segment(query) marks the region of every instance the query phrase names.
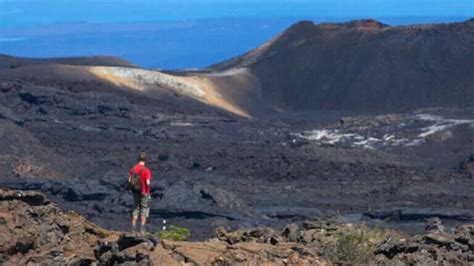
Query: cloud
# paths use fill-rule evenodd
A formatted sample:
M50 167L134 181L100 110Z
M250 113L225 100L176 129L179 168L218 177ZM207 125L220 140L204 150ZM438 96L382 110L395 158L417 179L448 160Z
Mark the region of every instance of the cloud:
M13 8L15 9L5 10L1 11L0 9L0 16L7 16L11 15L20 14L24 13L24 10L19 8ZM0 1L0 3L2 3L1 0Z
M10 42L23 41L29 39L25 37L0 37L0 42Z

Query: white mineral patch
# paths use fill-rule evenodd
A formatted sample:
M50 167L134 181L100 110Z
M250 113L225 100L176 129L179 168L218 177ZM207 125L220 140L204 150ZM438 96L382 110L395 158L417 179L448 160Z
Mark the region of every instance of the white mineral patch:
M219 77L232 76L236 75L249 73L249 70L246 68L234 68L223 71L218 72L214 72L203 74L206 76L215 77Z
M81 130L89 132L99 132L102 131L98 128L88 126L84 125L80 125L79 128Z
M460 119L446 119L439 116L436 116L428 114L421 114L417 116L417 117L422 120L435 122L435 124L428 127L422 129L423 132L418 135L418 137L423 138L434 134L441 131L446 130L453 127L464 124L469 124L474 125L474 120Z
M352 143L352 146L361 146L368 149L373 149L375 148L374 145L381 142L382 140L376 138L370 137L368 139L361 141Z
M170 124L171 126L180 127L189 127L194 125L192 123L184 122L171 122Z
M303 133L305 134L299 134L299 138L300 137L310 140L321 141L324 143L329 144L334 144L344 140L349 140L356 137L361 137L356 134L350 133L342 134L337 130L312 130L314 131L310 131Z
M170 75L156 71L147 70L134 68L122 67L96 67L95 70L98 73L109 75L124 79L133 81L140 84L149 85L158 85L164 87L171 87L179 91L184 94L190 95L196 97L204 97L205 93L200 87L193 83L187 81L183 78Z
M420 145L425 142L427 137L443 131L443 139L452 138L452 132L449 131L450 129L463 124L470 124L474 129L474 120L462 119L448 119L438 116L427 114L421 114L410 118L406 121L398 124L390 125L392 132L379 136L370 135L370 133L360 133L363 132L370 132L370 128L362 127L350 132L344 132L340 130L324 128L307 131L300 134L294 134L298 137L313 141L319 144L327 144L336 145L334 144L347 145L353 147L362 147L368 149L374 149L386 147L394 147L401 146L408 147ZM410 125L413 125L413 118L425 121L432 122L432 124L428 126L420 128L406 128Z

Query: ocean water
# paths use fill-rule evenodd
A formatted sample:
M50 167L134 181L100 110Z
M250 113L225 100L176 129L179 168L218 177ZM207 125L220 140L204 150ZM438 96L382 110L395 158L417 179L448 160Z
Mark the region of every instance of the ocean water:
M260 19L226 18L224 19L211 19L207 20L145 23L123 23L119 24L107 23L98 24L84 23L52 24L36 26L27 26L4 28L0 28L0 53L5 54L24 57L35 57L39 58L50 57L105 55L117 56L143 67L154 69L175 69L202 68L242 54L260 45L276 36L292 24L304 18L270 18ZM462 21L467 18L406 18L396 18L378 19L382 22L393 25L440 22ZM334 22L347 21L355 18L319 18L310 19L316 22Z
M144 24L71 24L30 28L26 27L15 31L0 30L0 53L25 57L54 57L100 55L107 55L118 56L146 68L172 69L191 68L202 68L244 53L267 41L282 31L294 21L290 19L268 20L262 21L225 19L227 20L216 20L192 22L183 21L174 23Z

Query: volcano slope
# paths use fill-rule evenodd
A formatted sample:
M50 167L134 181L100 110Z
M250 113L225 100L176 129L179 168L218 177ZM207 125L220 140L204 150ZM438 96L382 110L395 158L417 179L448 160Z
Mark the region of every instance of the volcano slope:
M469 106L474 100L474 19L459 23L392 27L373 20L365 20L334 24L314 24L309 21L303 21L295 24L280 35L258 48L244 55L210 67L210 71L240 68L249 69L261 83L261 98L276 110L347 110L362 113L403 111L436 106Z
M338 212L348 221L360 221L417 232L429 217L439 217L448 223L467 223L473 219L474 109L465 102L471 95L472 87L463 87L473 76L462 76L439 94L435 91L438 99L455 86L463 89L466 97L445 98L444 103L415 101L405 112L393 112L401 105L384 105L395 109L383 114L360 113L369 104L356 97L347 105L336 111L326 111L324 104L303 112L290 111L282 113L283 108L268 97L269 85L256 69L260 57L255 57L242 68L227 62L211 71L167 73L119 65L87 64L81 65L58 61L45 60L12 68L0 69L0 157L1 185L17 189L42 191L65 208L75 210L101 226L111 229L128 230L132 198L126 187L127 172L134 162L139 151L145 150L152 156L148 164L154 174L150 231L159 230L162 220L190 228L196 240L208 237L215 227L221 226L230 229L260 225L277 226ZM457 24L395 28L388 32L421 31L419 39L425 39L424 30L439 29L441 33L473 27L471 21ZM361 23L352 24L311 26L334 34L345 33L362 34ZM385 34L385 26L374 27L369 22L369 30ZM348 73L337 73L340 79L347 78ZM468 59L474 46L470 46L465 55ZM327 95L326 100L336 102L334 97ZM472 37L471 33L464 37L467 43ZM398 94L402 104L404 94ZM382 107L376 113L385 113ZM264 52L266 46L256 51Z

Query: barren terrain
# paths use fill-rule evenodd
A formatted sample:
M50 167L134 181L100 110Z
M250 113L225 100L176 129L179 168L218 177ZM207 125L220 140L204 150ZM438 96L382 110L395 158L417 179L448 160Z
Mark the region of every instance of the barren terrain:
M132 198L127 190L126 175L140 150L150 153L149 165L153 174L152 190L151 231L159 230L162 220L190 228L194 239L208 238L216 227L222 226L230 230L261 225L276 227L338 212L347 222L362 222L401 229L409 233L421 232L427 218L438 217L448 224L470 223L474 218L474 146L473 68L473 25L472 21L444 25L391 27L372 21L315 25L304 22L295 25L272 41L240 58L201 71L185 72L170 72L141 69L119 59L101 58L36 59L2 58L0 73L0 185L16 189L41 191L65 208L75 210L97 224L110 229L128 230ZM337 69L346 64L338 54L344 50L354 62L365 62ZM348 40L368 53L338 47ZM405 56L402 63L389 61L388 57ZM432 57L440 51L446 52L442 58ZM403 40L414 41L407 46Z

